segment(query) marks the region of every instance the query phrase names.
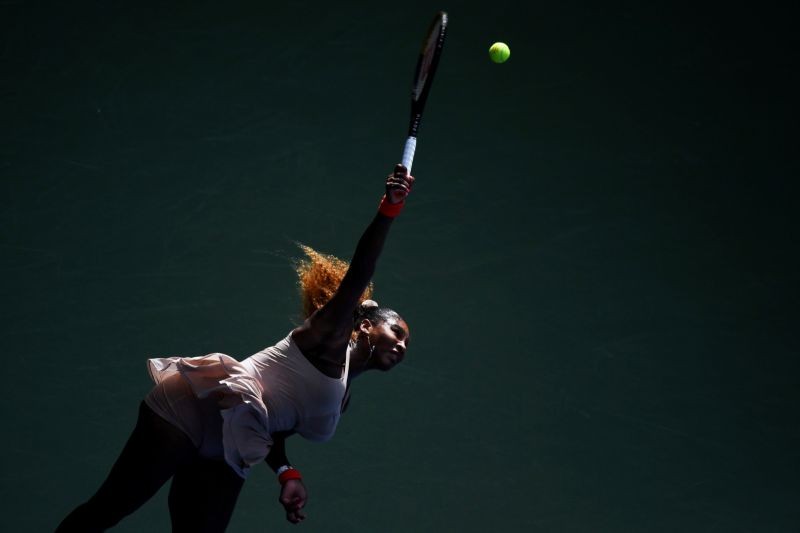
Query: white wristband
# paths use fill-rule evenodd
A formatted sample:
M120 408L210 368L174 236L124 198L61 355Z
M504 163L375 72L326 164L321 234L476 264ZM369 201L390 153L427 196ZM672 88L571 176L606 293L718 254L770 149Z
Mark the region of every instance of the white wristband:
M276 472L277 475L280 475L286 471L293 468L289 465L284 465L280 467L279 467Z

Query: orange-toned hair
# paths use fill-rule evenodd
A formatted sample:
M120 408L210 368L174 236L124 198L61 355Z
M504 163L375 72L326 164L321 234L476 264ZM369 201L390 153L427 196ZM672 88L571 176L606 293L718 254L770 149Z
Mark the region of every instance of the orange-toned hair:
M297 261L295 265L302 301L304 316L307 318L331 299L337 290L349 266L348 263L332 255L319 253L307 245L298 244L307 257ZM359 299L359 303L371 298L373 290L371 282Z

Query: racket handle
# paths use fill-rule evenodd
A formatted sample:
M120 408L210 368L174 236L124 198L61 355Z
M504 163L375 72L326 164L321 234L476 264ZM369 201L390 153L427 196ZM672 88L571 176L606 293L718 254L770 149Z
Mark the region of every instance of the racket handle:
M414 157L416 147L417 139L413 136L409 136L406 141L403 153L402 160L402 164L406 167L408 174L411 174L411 169Z

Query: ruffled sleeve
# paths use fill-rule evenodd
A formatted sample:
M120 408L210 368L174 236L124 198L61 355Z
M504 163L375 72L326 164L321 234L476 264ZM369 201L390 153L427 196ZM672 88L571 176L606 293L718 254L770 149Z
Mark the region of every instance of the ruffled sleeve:
M263 390L259 381L248 374L245 368L240 362L225 354L215 353L200 357L176 357L148 359L148 371L156 385L171 375L178 373L190 384L197 398L216 397L222 406L233 406L220 410L223 420L223 445L225 460L241 477L246 478L252 465L262 462L269 452L272 442L268 429L268 411L262 399Z

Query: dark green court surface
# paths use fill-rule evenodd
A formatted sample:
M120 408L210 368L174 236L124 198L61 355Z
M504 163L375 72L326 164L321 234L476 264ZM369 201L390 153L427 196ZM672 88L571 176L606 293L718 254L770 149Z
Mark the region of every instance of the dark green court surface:
M384 532L795 532L800 530L800 372L798 334L798 58L793 13L753 4L710 9L670 2L479 2L358 4L329 2L7 2L0 2L0 288L4 387L0 531L47 531L99 486L133 426L139 402L150 386L144 365L147 357L223 352L241 359L279 340L298 322L300 308L291 265L299 241L348 259L377 206L385 176L400 157L405 136L410 80L422 34L436 9L449 11L452 27L422 125L413 172L418 180L406 210L394 226L376 275L376 298L406 316L413 338L405 364L387 375L366 375L354 383L353 400L334 440L322 446L291 438L288 455L303 471L310 494L307 522L295 528L284 520L275 479L266 466L253 474L244 489L229 531ZM116 529L121 532L167 531L166 489ZM503 66L490 63L487 50L495 40L510 44L512 56Z

